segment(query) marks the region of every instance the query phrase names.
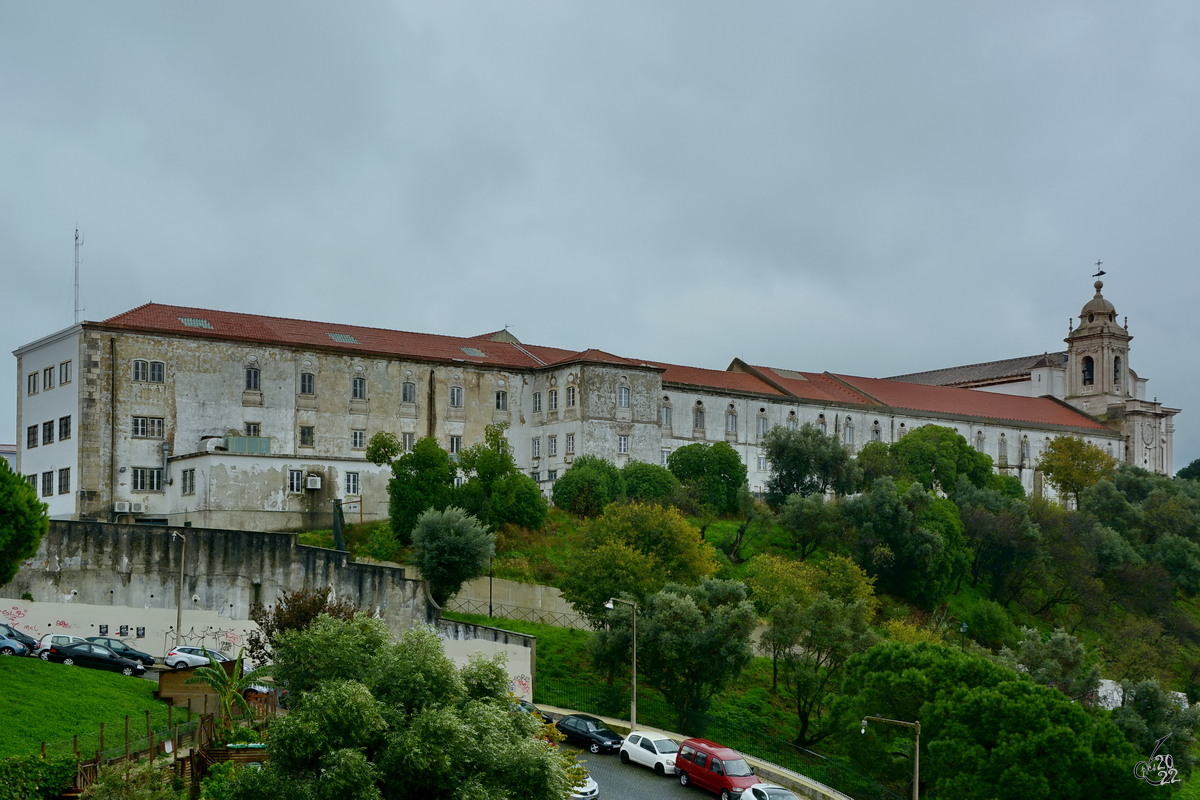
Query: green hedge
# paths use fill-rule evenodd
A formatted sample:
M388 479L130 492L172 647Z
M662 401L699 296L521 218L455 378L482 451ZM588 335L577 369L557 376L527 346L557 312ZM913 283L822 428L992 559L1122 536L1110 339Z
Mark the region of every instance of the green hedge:
M77 772L77 763L73 757L62 757L44 760L38 756L15 756L0 761L0 800L36 800L56 797L71 786Z

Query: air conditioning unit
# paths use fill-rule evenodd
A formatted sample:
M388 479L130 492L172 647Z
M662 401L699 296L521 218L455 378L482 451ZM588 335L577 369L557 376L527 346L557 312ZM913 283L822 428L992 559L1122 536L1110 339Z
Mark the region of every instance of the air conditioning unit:
M114 503L113 510L116 513L121 514L130 512L130 503L126 501L118 501Z
M322 481L320 476L312 475L306 476L306 488L312 490L320 489L322 485Z
M130 506L130 513L139 514L144 512L144 504L140 503L134 502L129 504Z

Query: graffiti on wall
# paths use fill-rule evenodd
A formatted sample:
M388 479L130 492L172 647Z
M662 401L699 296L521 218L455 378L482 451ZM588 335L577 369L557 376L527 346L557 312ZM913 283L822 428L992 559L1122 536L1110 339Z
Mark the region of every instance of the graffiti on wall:
M531 681L528 675L521 674L514 677L510 682L509 691L518 697L522 698L531 696Z

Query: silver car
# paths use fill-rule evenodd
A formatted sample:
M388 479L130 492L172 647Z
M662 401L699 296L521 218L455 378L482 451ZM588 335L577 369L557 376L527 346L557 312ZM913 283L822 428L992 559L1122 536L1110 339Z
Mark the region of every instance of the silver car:
M164 662L168 667L179 668L210 665L209 655L219 662L231 661L229 657L218 651L199 646L180 646L171 649L164 658Z

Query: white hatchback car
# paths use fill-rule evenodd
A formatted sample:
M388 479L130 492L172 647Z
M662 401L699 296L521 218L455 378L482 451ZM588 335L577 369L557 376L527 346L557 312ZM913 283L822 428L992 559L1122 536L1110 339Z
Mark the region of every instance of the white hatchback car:
M171 649L164 658L164 662L168 667L177 668L200 666L210 666L209 656L210 655L218 662L231 661L229 657L218 651L196 646L180 646Z
M44 660L49 661L49 648L53 645L65 645L79 643L87 643L87 640L83 637L73 635L49 633L42 636L38 643L35 655Z
M633 762L650 767L660 776L675 774L675 757L679 748L678 743L662 734L638 732L628 734L620 749L620 760L626 764Z

